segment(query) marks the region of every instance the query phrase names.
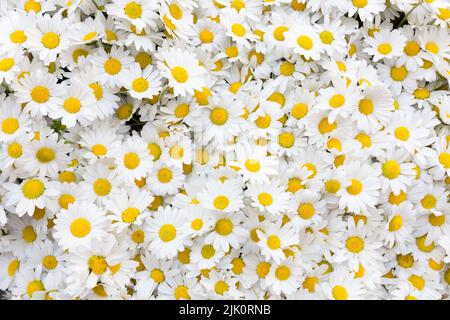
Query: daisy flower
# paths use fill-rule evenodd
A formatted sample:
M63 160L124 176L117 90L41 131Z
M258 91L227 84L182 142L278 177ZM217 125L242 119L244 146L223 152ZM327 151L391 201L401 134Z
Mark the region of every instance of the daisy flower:
M104 213L100 208L93 204L83 201L71 205L66 209L61 210L54 221L55 225L54 237L58 242L60 246L64 249L74 250L78 247L90 247L92 239L96 239L100 240L105 237L107 233L104 229L107 221Z

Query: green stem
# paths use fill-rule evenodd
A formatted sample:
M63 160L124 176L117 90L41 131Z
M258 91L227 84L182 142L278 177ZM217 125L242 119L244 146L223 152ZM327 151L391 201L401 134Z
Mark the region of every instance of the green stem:
M423 0L418 1L409 11L408 11L404 17L399 23L397 26L397 28L401 27L406 21L408 17L418 6L422 4Z

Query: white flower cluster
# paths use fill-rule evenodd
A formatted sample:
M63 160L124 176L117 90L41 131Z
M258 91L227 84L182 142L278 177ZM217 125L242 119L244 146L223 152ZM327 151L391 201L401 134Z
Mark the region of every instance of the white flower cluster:
M450 2L446 0L1 0L0 5L0 172L0 290L11 299L448 299L450 290L450 127Z

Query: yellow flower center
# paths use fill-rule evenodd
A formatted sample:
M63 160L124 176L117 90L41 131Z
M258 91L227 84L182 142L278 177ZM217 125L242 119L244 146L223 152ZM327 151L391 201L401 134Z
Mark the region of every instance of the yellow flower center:
M69 98L64 101L64 102L63 106L65 111L66 111L69 113L76 113L80 110L81 106L81 103L79 99L72 97Z
M186 300L190 300L190 296L188 290L189 289L185 286L181 285L182 286L179 286L175 289L174 294L176 300L184 299Z
M170 13L175 19L180 20L183 16L183 12L182 10L177 4L173 3L169 6L169 11Z
M431 42L428 42L425 47L426 50L434 54L438 54L440 50L439 51L439 46L435 43Z
M27 37L24 31L22 30L16 30L10 34L10 38L11 42L15 43L16 44L20 44L24 43L27 39Z
M368 0L352 0L353 7L354 6L358 8L363 8L368 4Z
M280 73L284 76L290 76L294 73L295 69L295 65L289 62L286 61L282 63L279 68Z
M363 186L361 182L357 179L352 179L351 181L351 185L346 188L347 192L352 195L357 195L361 193L363 188Z
M263 279L269 274L271 266L271 264L267 262L262 262L257 265L256 272L259 277Z
M13 277L16 272L19 268L20 267L20 263L18 259L17 258L13 260L9 263L7 270L8 275L11 277Z
M136 244L143 243L145 239L145 233L141 230L137 230L133 232L132 237L133 242L138 243Z
M15 62L13 58L5 58L0 60L0 71L5 72L9 71L13 66L14 66Z
M337 128L337 126L335 122L331 123L329 123L327 118L324 118L319 122L318 127L319 132L323 135L331 132Z
M203 220L202 220L199 218L195 219L191 222L191 228L196 231L202 230L201 229L203 226Z
M289 268L290 267L284 266L286 265L281 265L280 267L279 265L275 271L275 275L278 280L283 281L287 280L291 276L291 272Z
M288 29L288 28L284 26L280 26L276 28L275 28L273 32L273 36L275 40L279 41L283 41L285 40L285 36L284 34Z
M232 31L236 36L241 37L245 36L246 32L246 31L245 27L241 24L237 23L234 23L231 28Z
M450 169L450 153L446 152L442 152L444 153L440 153L438 157L439 163L446 169Z
M372 144L370 136L364 133L359 133L359 134L355 136L355 139L359 141L361 145L361 148L367 148L371 147Z
M45 289L44 285L43 285L42 281L38 280L34 280L30 282L29 282L27 286L27 293L29 297L32 297L34 293L40 291L44 291Z
M434 250L435 246L434 242L430 243L429 245L425 245L425 241L427 236L426 234L418 238L416 238L416 244L419 250L423 251L424 252L430 252Z
M263 192L258 195L258 201L259 201L261 205L266 206L270 206L273 202L273 197L269 193Z
M162 151L160 146L158 144L154 143L149 143L147 147L149 151L149 155L150 153L154 158L153 160L155 161L159 159L161 155Z
M414 56L418 54L420 50L420 46L415 42L414 41L410 41L405 45L404 50L405 54L409 56Z
M308 112L308 107L306 104L302 103L298 103L294 105L291 111L291 115L298 120L298 119L302 119Z
M430 214L428 217L428 219L429 223L433 226L438 227L442 226L445 222L445 216L444 214L440 215L439 216L434 214Z
M309 203L303 203L301 204L300 204L297 210L298 215L303 219L311 219L315 212L315 209L313 205Z
M378 47L377 49L379 53L383 55L387 55L392 52L392 45L389 43L381 43Z
M88 266L91 271L92 272L97 275L100 275L106 272L108 266L106 261L104 257L102 256L91 256L88 261Z
M102 99L103 95L103 90L102 86L97 83L91 83L89 86L90 88L93 92L97 101Z
M59 197L58 202L59 206L64 209L67 209L69 205L75 202L75 197L70 194L63 194Z
M423 207L424 208L428 210L435 208L437 201L436 197L435 197L431 194L426 194L421 200L421 204Z
M408 280L417 290L422 291L425 286L425 281L423 278L423 277L413 274L408 279Z
M42 263L45 268L49 270L52 270L56 268L58 264L58 262L54 255L48 255L43 258Z
M399 140L403 141L407 141L409 139L410 135L409 129L408 128L404 126L399 126L401 127L396 128L394 132L395 137Z
M408 73L408 72L405 66L401 66L397 68L398 67L393 66L391 69L391 78L396 81L402 81L407 77Z
M91 152L98 157L106 155L107 151L107 149L104 145L98 144L96 144L91 147Z
M222 295L229 290L229 286L225 281L219 280L221 281L216 282L215 286L215 290L216 294L221 295Z
M295 140L294 135L288 132L282 132L278 137L278 144L284 148L291 148L294 144Z
M279 237L275 235L272 235L267 238L267 243L268 247L272 250L277 250L279 249L281 245L281 241Z
M208 244L208 245L203 246L201 250L201 254L203 258L208 259L209 259L215 255L215 250L213 246Z
M219 210L223 210L228 207L229 203L229 199L225 196L218 196L214 199L213 203L214 207Z
M314 276L309 276L311 277L306 277L304 281L303 282L302 287L307 290L311 293L314 293L315 291L316 284L318 284L318 278Z
M329 105L333 108L339 108L343 106L345 102L345 97L341 94L337 94L333 96L329 99Z
M159 269L153 269L150 274L151 279L152 279L157 283L161 283L165 280L165 276L163 271Z
M335 194L341 188L341 184L338 180L330 179L325 182L325 190L329 193Z
M328 31L322 31L320 34L320 38L323 44L325 44L330 45L334 40L334 36L332 32Z
M214 34L210 31L207 29L203 29L199 34L199 38L202 43L212 43L214 39Z
M400 266L404 268L409 268L413 266L414 262L414 257L410 254L406 254L408 255L397 255L397 262L399 265Z
M398 231L402 226L403 224L403 220L401 216L399 215L395 215L391 220L389 223L389 231L394 232Z
M367 115L372 114L374 109L374 105L371 99L363 99L359 102L359 106L358 107L361 114Z

